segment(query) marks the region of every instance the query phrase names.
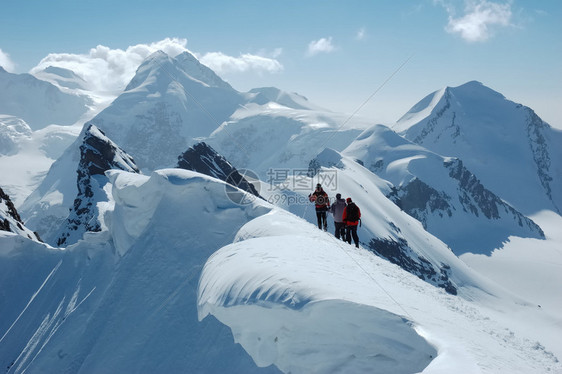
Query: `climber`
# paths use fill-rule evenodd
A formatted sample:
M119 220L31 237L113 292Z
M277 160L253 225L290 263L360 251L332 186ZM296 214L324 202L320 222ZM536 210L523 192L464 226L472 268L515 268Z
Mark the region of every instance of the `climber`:
M322 230L327 231L327 212L330 206L329 202L329 198L327 194L323 189L320 183L318 183L314 192L308 195L310 201L315 203L315 205L317 218L318 228Z
M331 204L330 211L332 215L334 220L335 232L335 236L337 239L346 240L346 235L345 224L343 221L343 214L345 207L346 209L346 204L345 200L341 198L341 194L337 193L335 202Z
M354 203L350 197L346 198L347 205L343 213L343 221L346 225L346 240L350 245L352 237L356 247L359 248L359 239L357 233L357 229L361 216L361 212L358 206Z

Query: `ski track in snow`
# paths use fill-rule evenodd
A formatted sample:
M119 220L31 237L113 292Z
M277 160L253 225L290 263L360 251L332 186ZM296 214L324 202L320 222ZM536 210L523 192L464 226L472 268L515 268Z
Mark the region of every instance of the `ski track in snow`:
M45 285L49 280L56 272L62 263L61 259L48 275L43 282L37 291L33 294L31 298L28 302L25 307L5 333L0 339L0 343L3 341L6 336L11 330L19 320L21 317L32 303L36 297L38 295Z

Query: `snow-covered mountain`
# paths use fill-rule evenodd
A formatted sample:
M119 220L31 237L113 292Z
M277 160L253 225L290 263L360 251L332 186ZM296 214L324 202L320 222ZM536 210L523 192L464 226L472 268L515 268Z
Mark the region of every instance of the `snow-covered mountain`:
M141 169L146 170L174 166L177 155L191 145L203 140L232 162L235 167L255 170L263 176L266 162L277 167L303 167L325 142L336 149L343 149L360 131L356 129L358 125L362 128L367 127L359 120L350 121L342 131L337 130L347 119L342 115L331 113L312 104L305 98L297 94L290 94L274 88L258 88L246 93L238 92L195 58L187 52L173 58L162 52L157 52L145 60L125 90L114 102L91 121L117 143L130 152ZM265 158L262 150L277 150ZM310 148L310 152L302 151Z
M206 137L234 112L239 105L244 103L244 96L218 77L212 70L201 64L187 52L173 58L162 52L156 52L147 58L137 70L136 74L121 95L108 107L89 122L104 131L108 137L130 152L141 169L150 170L163 167L172 167L176 163L178 155L195 142L196 138Z
M458 157L470 171L477 175L485 186L525 214L532 214L544 209L554 210L560 214L562 207L562 131L552 128L535 114L532 109L508 100L501 94L477 82L469 82L458 87L448 87L430 94L418 103L396 123L393 129L410 140L440 155Z
M76 139L52 165L45 177L37 188L30 194L20 207L20 211L27 225L37 231L48 244L55 245L68 244L79 239L86 230L99 227L97 216L99 204L110 201L110 191L103 189L107 184L107 179L103 173L110 169L117 169L131 171L139 171L131 157L101 131L90 124L84 126L81 133ZM64 239L71 236L70 242Z
M489 253L494 249L500 247L512 235L523 237L544 238L544 233L538 225L515 209L485 187L475 175L463 165L462 160L442 157L400 136L384 125L376 125L362 133L351 145L344 150L343 154L354 159L385 180L391 182L392 186L383 192L403 210L421 222L427 230L445 242L459 255L467 251L475 253Z
M50 66L42 70L35 72L33 75L37 78L44 81L50 82L62 88L66 88L70 90L82 90L87 91L89 84L83 78L79 76L71 70L59 67L54 66Z
M278 372L309 373L358 372L437 373L448 372L481 373L554 372L561 369L555 337L559 335L560 317L551 310L537 307L489 282L464 265L440 242L371 186L369 170L356 168L355 178L341 186L354 197L364 187L382 208L379 212L363 203L364 219L383 234L396 233L387 223L389 218L401 227L413 246L425 247L425 255L430 259L449 258L458 295L452 296L364 249L356 250L298 217L257 198L248 205L235 204L224 194L225 182L183 169L158 170L149 176L121 171L108 171L115 206L105 212L106 230L89 234L63 252L13 234L0 234L0 279L2 298L0 305L0 362L8 373L65 372L196 372L267 373Z
M90 83L85 81L70 70L51 66L44 70L36 72L32 75L24 74L19 75L0 72L0 85L4 88L0 94L0 172L3 176L2 185L8 191L17 207L37 188L52 164L78 136L85 121L89 120L117 96L113 93L98 93L90 90Z
M51 83L40 80L29 74L15 74L9 73L0 67L0 114L15 116L24 120L32 130L38 130L51 124L66 125L71 125L78 121L83 114L87 112L90 101L88 97L65 93Z
M106 205L111 199L110 187L105 172L109 170L122 170L139 173L139 171L131 157L114 143L101 131L91 124L86 130L80 148L80 159L77 171L77 188L78 192L69 215L61 228L56 234L51 236L57 237L56 246L67 246L74 243L83 237L85 232L101 232L102 226L101 218L103 209L98 205Z
M41 241L37 233L33 232L25 226L16 208L8 195L0 187L0 231L11 232L36 241Z
M209 136L205 141L216 149L238 168L244 168L254 171L263 180L271 181L271 176L278 172L293 173L299 170L306 170L311 159L324 149L328 147L338 150L342 150L354 140L369 124L367 120L358 117L349 122L349 116L320 110L302 110L300 104L295 108L284 106L276 102L268 102L262 105L249 104L235 112L231 117Z

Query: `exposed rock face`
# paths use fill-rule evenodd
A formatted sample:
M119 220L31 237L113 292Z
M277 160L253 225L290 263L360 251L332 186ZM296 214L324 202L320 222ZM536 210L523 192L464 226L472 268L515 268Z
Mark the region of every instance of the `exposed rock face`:
M433 213L437 211L441 216L446 215L452 217L452 208L448 201L452 198L445 193L438 191L422 181L415 177L411 182L404 186L398 188L394 188L388 196L392 201L404 211L420 221L426 226L425 218L427 212Z
M56 242L57 246L64 246L72 244L79 240L85 232L96 232L101 230L101 225L97 203L110 200L103 188L109 182L104 173L108 170L117 169L140 173L132 157L122 150L101 131L93 125L89 125L85 133L80 150L80 160L77 172L77 181L78 193L70 213Z
M558 213L562 213L561 208L553 194L553 190L552 188L554 180L553 175L553 164L551 158L551 154L546 137L550 129L550 126L540 119L532 109L528 108L524 108L528 111L527 124L527 134L529 141L529 145L532 151L533 159L536 165L537 169L538 178L548 197L553 203Z
M259 193L253 184L248 181L244 176L222 156L211 147L203 142L201 142L191 147L178 158L178 168L194 171L220 179L253 195L259 197Z
M501 211L506 212L513 217L515 217L519 226L528 229L532 232L536 232L541 238L545 238L543 230L533 221L516 210L511 206L502 201L500 198L484 187L476 177L464 167L462 161L458 159L454 159L443 164L450 170L449 176L459 181L459 187L462 192L459 196L459 200L465 210L471 210L476 216L480 210L488 219L499 219L501 216Z
M0 230L15 233L36 241L41 241L41 240L38 234L26 228L22 220L9 196L0 187Z
M408 245L407 241L401 238L397 241L384 238L372 238L368 244L369 249L374 253L386 259L423 280L445 289L446 292L455 295L457 294L457 289L449 279L450 273L450 266L446 264L441 264L438 272L433 264L425 258L411 250Z
M388 197L407 213L420 221L427 230L432 231L428 224L428 220L430 215L437 215L441 218L451 217L458 212L459 206L464 212L477 217L483 216L489 220L496 221L506 217L523 230L521 234L534 235L544 240L544 232L536 223L515 209L489 190L485 188L477 177L464 167L463 162L458 159L444 160L443 166L449 170L449 175L457 184L457 194L454 199L443 191L439 191L417 178L406 184L393 188Z

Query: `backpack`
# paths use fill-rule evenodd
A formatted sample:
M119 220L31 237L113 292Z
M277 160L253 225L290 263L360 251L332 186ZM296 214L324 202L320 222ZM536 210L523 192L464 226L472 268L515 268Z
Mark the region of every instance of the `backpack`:
M347 206L346 215L346 220L349 222L355 222L359 220L359 208L353 203L352 203Z

